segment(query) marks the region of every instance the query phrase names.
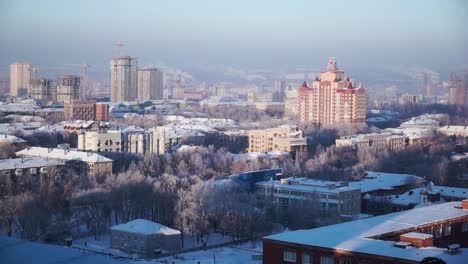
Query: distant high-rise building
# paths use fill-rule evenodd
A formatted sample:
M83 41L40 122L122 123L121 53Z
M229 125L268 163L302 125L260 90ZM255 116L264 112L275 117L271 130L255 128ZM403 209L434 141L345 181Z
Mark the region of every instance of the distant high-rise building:
M276 80L274 81L273 90L273 101L278 102L283 102L285 94L286 88L286 82L283 80Z
M247 99L248 103L252 104L256 102L256 93L254 92L248 92L247 97Z
M184 92L185 88L183 84L181 79L179 78L176 83L174 87L173 86L172 98L175 99L183 99L184 97Z
M468 77L466 73L463 78L458 77L455 73L451 73L449 77L448 85L449 93L449 102L450 104L461 105L468 105Z
M296 116L298 113L297 109L298 107L297 100L298 102L298 92L300 92L296 89L290 89L290 87L287 87L289 88L285 91L284 102L284 111L286 115Z
M31 69L31 64L27 63L15 63L10 65L10 96L23 96L27 94L28 88L30 83Z
M435 96L437 84L439 83L440 77L439 79L439 74L433 71L429 70L424 70L417 72L415 76L414 77L416 82L416 86L417 90L414 92L422 94L429 97Z
M110 64L111 74L111 102L128 101L133 101L137 99L137 71L138 63L137 58L127 57L120 57L112 59Z
M356 88L349 77L345 77L344 72L339 70L335 58L331 57L329 61L327 69L321 73L321 78L316 77L310 88L305 81L299 90L298 99L298 117L299 121L320 125L327 125L337 123L363 123L366 119L366 90L360 85Z
M56 87L52 80L46 79L34 79L29 82L31 83L30 84L28 90L28 94L30 98L41 101L56 101Z
M81 97L81 78L77 76L69 75L65 75L67 76L62 76L57 78L57 85L56 89L57 93L57 102L70 102L73 100L79 100Z
M158 69L154 68L144 68L142 69L138 69L138 86L137 97L139 101L163 99L163 91L164 75L162 71Z

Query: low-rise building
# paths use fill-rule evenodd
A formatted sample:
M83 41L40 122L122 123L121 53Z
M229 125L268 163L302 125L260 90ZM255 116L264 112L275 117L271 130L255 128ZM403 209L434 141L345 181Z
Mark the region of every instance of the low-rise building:
M306 200L319 203L322 211L344 215L359 215L361 208L361 192L359 188L349 186L348 182L324 181L305 178L299 178L291 177L286 179L265 181L256 183L256 189L258 194L270 195L280 204L282 210L287 210L290 204L295 201Z
M112 173L113 160L110 159L95 153L72 150L66 147L60 148L29 147L16 153L17 156L22 157L39 157L59 160L65 162L69 170L79 173L83 173L91 175L104 175Z
M312 229L286 232L269 236L263 238L263 263L320 263L324 264L343 263L355 264L360 263L441 263L460 264L465 263L468 258L468 199L461 202L452 202L435 205L349 222Z
M449 126L444 126L438 129L439 132L445 135L450 136L464 137L467 138L468 136L468 126L464 126L448 125Z
M335 140L336 147L350 147L357 150L360 149L366 149L370 148L381 149L387 148L391 150L399 150L407 146L415 144L427 144L434 134L432 130L423 128L390 128L381 133L376 133L360 134L348 136L343 136Z
M109 121L109 104L107 103L96 103L95 106L95 120L98 121Z
M103 132L89 131L83 134L78 134L78 148L79 150L99 152L121 152L123 147L122 144L122 134L120 130L108 130L107 132Z
M71 101L65 101L64 104L64 116L66 120L94 120L95 118L95 107L96 101L91 101L93 100L88 101L82 100L73 100Z
M121 250L126 252L142 254L148 257L154 256L163 252L164 251L175 251L181 249L181 232L158 223L142 219L137 219L123 224L112 226L110 229L110 247Z
M13 195L16 190L20 192L28 190L33 190L40 180L40 177L52 177L55 181L54 177L59 176L65 164L59 160L37 157L27 157L29 158L5 159L0 161L0 197L7 195ZM13 193L8 193L9 191Z
M148 130L131 132L123 135L124 139L124 150L125 152L141 154L149 153L154 154L164 154L171 148L166 143L165 131L165 127L155 127Z
M73 120L75 121L64 122L63 127L66 132L73 133L81 134L85 133L89 131L98 132L102 132L107 130L107 126L97 121L85 120Z
M0 146L3 144L8 144L13 147L13 151L18 151L23 149L27 147L28 145L27 141L13 135L4 134L0 134Z
M307 140L303 136L303 132L298 129L297 126L289 125L284 125L279 127L263 130L253 130L249 131L249 145L248 152L260 152L281 151L285 151L290 153L294 156L296 154L301 153L305 151L307 147Z

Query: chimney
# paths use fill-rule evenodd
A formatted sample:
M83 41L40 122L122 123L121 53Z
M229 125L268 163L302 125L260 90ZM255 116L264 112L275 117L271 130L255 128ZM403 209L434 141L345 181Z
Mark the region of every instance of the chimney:
M412 232L400 235L400 241L403 242L411 243L412 246L419 248L424 247L428 247L433 246L433 236L430 234L421 233L413 232Z
M468 210L468 199L464 199L466 200L462 200L462 209L464 210Z

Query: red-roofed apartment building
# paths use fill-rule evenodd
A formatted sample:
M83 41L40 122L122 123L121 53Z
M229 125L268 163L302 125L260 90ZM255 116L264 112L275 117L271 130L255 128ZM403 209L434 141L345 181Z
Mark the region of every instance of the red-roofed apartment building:
M356 89L351 79L344 76L344 71L339 71L335 58L331 57L327 69L327 70L321 73L321 78L316 77L312 83L312 87L308 87L306 81L300 88L297 103L298 118L301 122L321 125L325 125L337 123L364 123L366 119L366 91L360 84Z

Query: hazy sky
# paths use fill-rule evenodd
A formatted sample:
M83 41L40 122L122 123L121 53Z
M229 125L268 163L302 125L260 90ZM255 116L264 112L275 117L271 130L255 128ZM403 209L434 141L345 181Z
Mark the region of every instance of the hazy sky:
M299 66L324 67L329 56L334 55L342 66L366 68L371 65L415 66L442 69L447 68L460 69L461 65L468 63L468 0L454 0L322 1L227 0L223 1L185 0L148 1L140 0L125 1L117 0L0 0L0 67L4 68L10 63L16 61L28 61L40 65L57 65L87 62L99 69L107 69L110 57L116 54L115 42L120 41L125 44L124 53L138 57L141 65L162 62L182 67L200 65L214 67L221 66L277 68Z

